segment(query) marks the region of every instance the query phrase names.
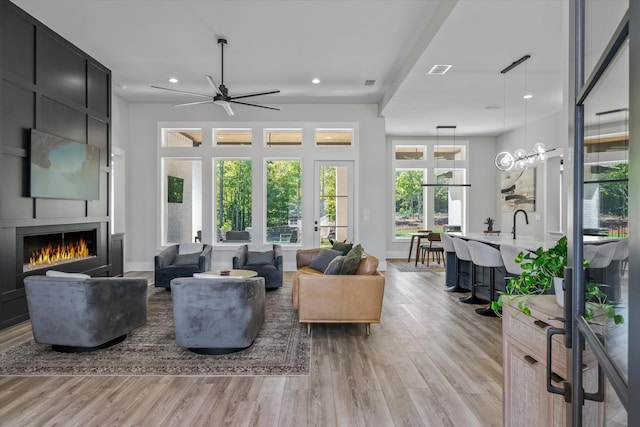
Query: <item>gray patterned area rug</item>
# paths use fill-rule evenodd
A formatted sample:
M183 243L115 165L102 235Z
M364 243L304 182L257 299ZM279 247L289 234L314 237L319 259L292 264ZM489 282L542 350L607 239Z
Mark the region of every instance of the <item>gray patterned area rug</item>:
M165 375L174 376L243 376L266 375L309 375L311 339L307 334L305 325L299 323L296 312L291 303L291 282L286 281L283 287L266 293L265 322L252 347L232 354L210 356L193 353L176 345L172 312L171 293L164 290L151 288L149 298L147 324L131 332L123 342L109 348L89 353L66 354L53 351L49 345L37 344L32 339L14 346L0 354L0 376L73 376L92 375L115 376Z

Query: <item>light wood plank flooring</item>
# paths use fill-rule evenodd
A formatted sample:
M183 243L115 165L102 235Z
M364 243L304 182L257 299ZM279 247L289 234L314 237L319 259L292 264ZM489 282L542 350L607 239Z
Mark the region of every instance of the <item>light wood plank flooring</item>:
M502 426L502 352L500 319L479 316L474 311L475 306L458 303L457 298L461 295L444 292L444 275L398 260L388 262L382 324L371 326L371 336L365 337L363 325L314 325L310 376L290 377L263 376L257 377L0 377L0 426L254 426ZM0 350L20 340L33 339L27 323L0 332Z

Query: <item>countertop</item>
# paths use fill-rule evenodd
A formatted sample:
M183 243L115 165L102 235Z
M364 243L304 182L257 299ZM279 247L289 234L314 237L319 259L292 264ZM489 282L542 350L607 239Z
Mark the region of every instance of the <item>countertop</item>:
M554 246L558 239L535 240L531 237L523 236L514 240L511 235L511 233L502 233L499 235L490 235L482 233L470 233L448 232L449 235L462 238L468 240L473 240L498 246L502 244L507 244L517 246L527 250L534 251L540 247L547 249ZM584 242L586 244L597 244L615 241L620 239L603 236L583 236Z

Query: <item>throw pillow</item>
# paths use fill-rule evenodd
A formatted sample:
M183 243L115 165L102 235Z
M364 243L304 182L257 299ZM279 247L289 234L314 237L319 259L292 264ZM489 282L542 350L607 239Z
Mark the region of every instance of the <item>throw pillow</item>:
M246 265L275 265L274 260L274 254L273 250L263 252L259 252L249 251L247 254L247 260Z
M344 255L339 255L332 260L324 271L325 276L326 275L339 275L340 273L341 268L343 264L345 257Z
M182 255L187 254L191 254L197 252L199 253L203 251L204 245L201 243L183 243L178 245L178 254Z
M338 256L342 255L341 251L330 249L323 249L318 253L319 254L310 261L309 267L319 271L324 272L327 268L331 261Z
M180 266L198 264L199 262L200 252L195 252L197 253L184 254L180 254L176 255L176 259L174 263L174 265L178 265Z
M51 277L56 277L77 278L92 278L89 275L80 273L70 273L59 271L53 270L49 270L46 272L46 276Z
M340 271L340 274L347 275L352 275L356 273L360 264L363 252L363 250L360 244L351 249L346 256Z
M352 243L335 242L332 247L332 249L341 251L343 256L344 255L348 255L346 254L352 249L353 245Z

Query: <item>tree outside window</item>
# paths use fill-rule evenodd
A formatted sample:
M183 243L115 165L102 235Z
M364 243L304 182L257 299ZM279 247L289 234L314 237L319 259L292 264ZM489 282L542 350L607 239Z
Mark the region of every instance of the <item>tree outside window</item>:
M217 160L215 164L216 220L216 227L218 234L218 242L223 240L227 231L250 231L252 224L252 165L250 160Z
M266 164L266 243L300 243L302 219L302 162L298 160L268 160Z
M424 182L424 170L420 169L396 169L395 178L395 237L407 237L412 233L424 228L424 203L422 182Z

